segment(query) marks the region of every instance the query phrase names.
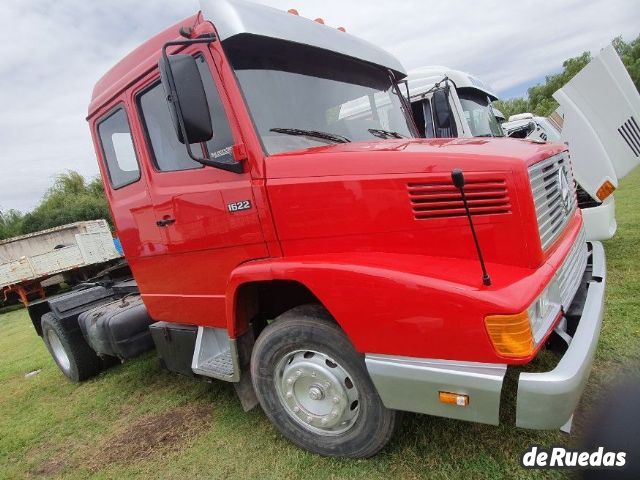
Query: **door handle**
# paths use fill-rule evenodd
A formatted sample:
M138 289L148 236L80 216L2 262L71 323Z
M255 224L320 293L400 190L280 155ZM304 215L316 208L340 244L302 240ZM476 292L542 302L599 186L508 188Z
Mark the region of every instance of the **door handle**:
M172 224L175 223L176 220L173 218L164 218L160 220L158 220L156 221L156 225L159 227L164 227Z

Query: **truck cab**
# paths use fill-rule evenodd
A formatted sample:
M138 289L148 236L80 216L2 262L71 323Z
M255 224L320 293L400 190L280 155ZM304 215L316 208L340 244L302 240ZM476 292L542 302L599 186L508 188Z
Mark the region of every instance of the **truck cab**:
M399 61L383 50L330 26L241 0L201 0L201 11L164 31L128 55L97 83L87 115L108 200L133 279L96 283L82 313L72 316L60 312L82 309L84 289L53 305L42 321L45 342L64 373L82 365L73 349L90 347L99 357L129 358L120 345L149 334L166 368L198 378L233 382L246 409L259 404L276 427L296 445L327 456L368 457L381 450L393 434L401 410L498 425L506 370L534 361L541 350L558 345L558 363L552 370L519 373L515 425L527 428L567 428L588 377L601 325L606 271L602 245L585 241L581 211L577 208L569 158L563 145L485 138L419 138L409 107L397 85L407 75ZM129 335L123 325L145 325Z
M504 135L492 104L498 98L491 88L478 78L465 72L442 66L431 66L414 69L408 72L406 94L412 107L413 116L422 136L429 138L467 137L500 137Z

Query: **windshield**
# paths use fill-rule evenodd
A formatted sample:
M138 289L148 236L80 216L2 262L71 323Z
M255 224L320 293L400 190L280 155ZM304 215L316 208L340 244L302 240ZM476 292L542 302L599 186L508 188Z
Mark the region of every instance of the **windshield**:
M410 138L414 135L397 90L388 72L382 68L324 50L262 37L244 35L227 40L224 46L235 72L256 128L266 152L271 154L338 143L396 138Z
M504 133L495 116L488 97L486 93L473 89L459 88L458 93L459 99L472 135L475 137L503 137Z

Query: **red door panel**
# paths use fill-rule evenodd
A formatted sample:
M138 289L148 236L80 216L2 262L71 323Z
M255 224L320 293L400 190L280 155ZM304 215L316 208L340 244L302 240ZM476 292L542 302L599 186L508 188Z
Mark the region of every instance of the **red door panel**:
M141 123L138 133L144 152L143 156L154 214L153 224L149 223L148 228L156 227L162 231L163 247L162 254L142 259L136 266L138 283L144 286L144 301L154 319L221 327L226 327L225 308L225 292L228 279L233 269L247 261L268 256L253 196L250 173L238 174L200 165L185 158L186 153L183 145L176 143L175 133L169 125L168 110L158 103L161 97L150 92L157 84L158 73L156 71L143 81L133 96L132 102L136 105ZM209 90L208 96L214 128L214 139L202 150L217 154L242 141L235 123L228 120L231 114L227 98L223 93L208 50L191 51L203 62L199 66L202 75L212 75L208 82L202 81ZM231 210L228 205L242 202L250 208ZM195 145L195 150L199 152L203 147ZM213 88L216 97L210 97ZM159 220L162 226L155 226Z

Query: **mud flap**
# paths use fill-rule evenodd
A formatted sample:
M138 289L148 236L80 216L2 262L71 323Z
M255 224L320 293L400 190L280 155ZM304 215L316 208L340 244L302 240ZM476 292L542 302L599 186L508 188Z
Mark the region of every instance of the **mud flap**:
M258 400L254 390L251 378L250 371L243 371L240 377L240 381L233 383L236 393L241 403L244 412L250 411L258 405Z

